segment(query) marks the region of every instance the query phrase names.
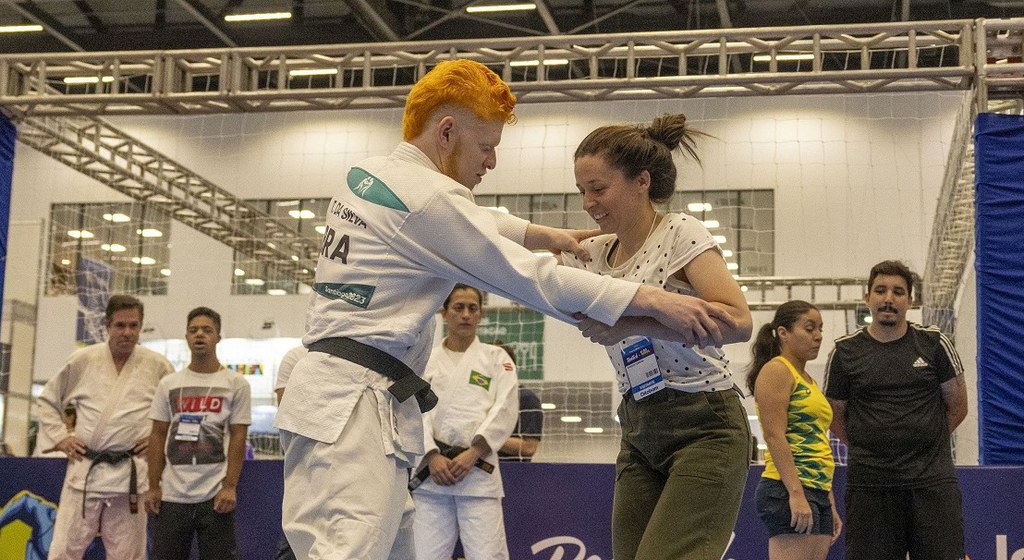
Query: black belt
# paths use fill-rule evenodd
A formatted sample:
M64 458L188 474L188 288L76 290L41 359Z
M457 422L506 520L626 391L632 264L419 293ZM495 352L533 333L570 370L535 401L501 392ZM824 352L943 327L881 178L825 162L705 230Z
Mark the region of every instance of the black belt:
M411 396L415 396L421 412L427 412L435 407L438 399L431 389L429 383L421 378L403 362L381 350L346 337L335 337L317 340L308 346L309 351L326 353L368 368L385 376L394 381L387 389L399 402L404 402Z
M85 477L83 492L83 498L82 515L84 519L86 511L85 505L88 489L88 479L92 469L101 463L106 463L115 465L125 460L130 460L129 499L129 509L132 514L138 513L138 491L137 472L135 462L131 459L135 454L133 450L115 451L106 451L98 452L87 448L83 455L92 462Z
M453 459L468 449L464 447L452 446L440 441L435 440L439 453L449 459ZM429 464L426 464L412 477L408 485L408 489L412 491L419 487L430 475L430 471ZM492 464L485 461L479 457L474 466L491 475L495 468Z

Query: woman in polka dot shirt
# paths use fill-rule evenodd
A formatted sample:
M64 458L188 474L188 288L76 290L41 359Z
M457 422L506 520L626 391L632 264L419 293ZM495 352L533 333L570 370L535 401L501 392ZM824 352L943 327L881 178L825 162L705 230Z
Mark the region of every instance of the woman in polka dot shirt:
M744 295L727 268L719 246L700 220L686 214L658 213L653 205L669 201L675 191L676 169L671 155L675 150L697 160L694 139L702 134L687 127L684 114L657 117L649 126L625 125L604 126L588 134L575 152L575 177L585 208L603 233L583 242L593 259L585 263L571 255L563 255L563 264L640 283L653 284L689 297L693 305L719 307L735 319L737 327L719 323L717 331L709 332L697 325L687 333L668 329L647 318L624 318L611 327L584 317L579 326L585 336L606 346L623 398L617 413L622 427L621 447L617 460L613 515L613 551L615 560L720 560L731 539L747 475L750 439L749 426L721 344L748 341L753 326Z

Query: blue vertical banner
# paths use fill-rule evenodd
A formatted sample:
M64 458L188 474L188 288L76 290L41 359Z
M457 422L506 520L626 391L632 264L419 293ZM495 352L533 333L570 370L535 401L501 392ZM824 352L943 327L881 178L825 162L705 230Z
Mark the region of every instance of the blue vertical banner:
M76 337L76 342L87 345L105 341L105 309L111 295L113 279L113 269L107 264L101 261L85 257L79 257L76 275L76 287L78 302Z
M975 125L975 175L977 312L979 456L982 465L1024 464L1024 361L1024 230L1021 226L1024 221L1024 116L983 113L977 117Z
M10 204L13 172L14 150L17 133L16 129L7 117L0 112L0 312L2 312L2 305L4 290L4 280L8 246L8 232L10 216Z

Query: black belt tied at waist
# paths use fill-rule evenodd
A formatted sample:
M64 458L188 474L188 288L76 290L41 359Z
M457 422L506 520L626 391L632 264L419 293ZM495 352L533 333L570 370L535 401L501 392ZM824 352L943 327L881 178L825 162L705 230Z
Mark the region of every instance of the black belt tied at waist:
M132 514L138 513L138 486L137 471L135 463L132 458L135 454L133 450L113 451L105 451L99 452L87 448L84 454L85 458L91 460L91 464L85 477L83 492L83 496L82 517L85 518L86 509L85 506L88 489L88 480L92 470L99 464L104 463L115 465L120 463L125 460L130 461L129 498L129 509Z
M308 346L309 352L323 352L368 368L387 377L394 382L387 389L399 402L404 402L411 396L415 396L420 410L425 413L437 405L437 397L430 388L430 384L420 377L403 362L381 350L346 337L332 337L318 340Z
M438 447L438 452L449 459L453 459L469 448L465 447L453 446L435 439L435 443ZM430 475L430 471L429 464L424 464L421 469L412 476L407 488L412 491L419 487ZM494 474L495 466L479 457L473 466L489 474Z

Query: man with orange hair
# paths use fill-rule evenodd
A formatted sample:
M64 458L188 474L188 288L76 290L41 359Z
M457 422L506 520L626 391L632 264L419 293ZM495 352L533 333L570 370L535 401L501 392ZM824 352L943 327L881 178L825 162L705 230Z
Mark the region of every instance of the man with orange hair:
M554 258L539 258L527 249L569 250L586 259L575 233L537 225L475 206L471 191L496 164L496 151L505 124L515 123L515 98L505 83L486 66L466 59L442 62L416 82L407 97L403 123L404 141L388 156L368 158L349 171L346 185L331 202L303 339L310 352L295 365L277 417L285 453L282 525L298 558L325 559L413 559L412 502L407 488L408 470L424 452L422 412L431 409L437 399L421 376L432 348L433 316L458 281L495 293L568 322L582 315L613 325L623 316L646 316L687 336L721 344L720 325L735 325L730 316L700 301L653 288L558 266Z

